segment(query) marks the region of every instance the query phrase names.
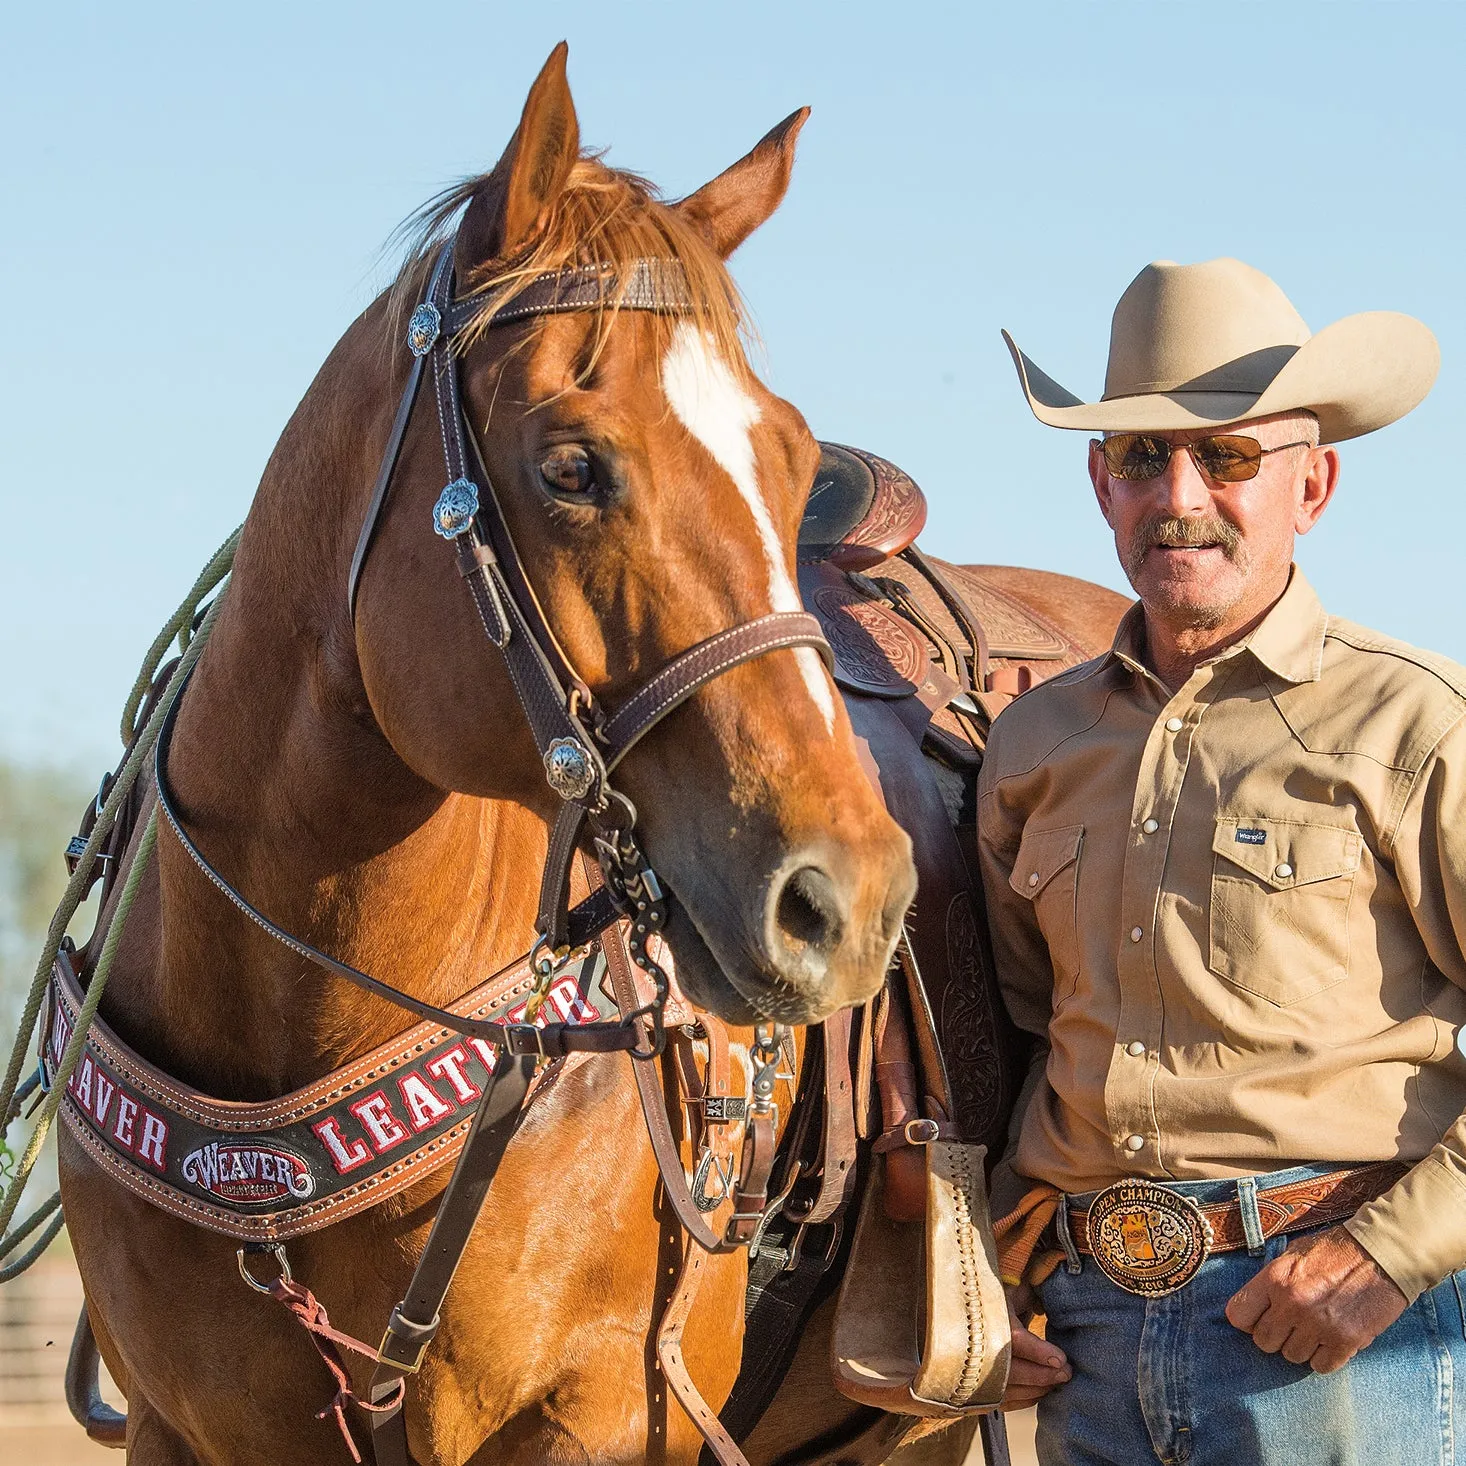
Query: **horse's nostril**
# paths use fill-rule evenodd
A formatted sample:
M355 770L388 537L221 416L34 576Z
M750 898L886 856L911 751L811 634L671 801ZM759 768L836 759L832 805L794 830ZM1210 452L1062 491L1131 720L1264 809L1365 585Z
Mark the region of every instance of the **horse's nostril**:
M835 884L826 872L815 866L801 866L789 875L778 894L775 910L775 922L785 945L795 954L810 950L827 956L838 947L843 937L845 923Z

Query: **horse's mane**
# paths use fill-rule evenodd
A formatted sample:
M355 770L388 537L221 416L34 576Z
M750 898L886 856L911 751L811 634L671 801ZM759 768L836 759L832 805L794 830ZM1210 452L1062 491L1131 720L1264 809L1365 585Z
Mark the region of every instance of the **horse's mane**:
M565 187L533 245L514 259L488 261L459 292L483 299L483 308L460 334L460 348L471 346L530 281L544 273L586 265L608 265L624 282L637 259L673 260L682 266L691 303L687 315L654 317L663 333L689 318L712 339L726 362L736 371L747 369L743 344L744 312L740 296L726 266L701 233L675 207L663 202L654 184L636 174L607 166L596 153L584 153L572 168ZM405 222L397 236L406 240L406 259L392 288L392 319L403 319L420 297L433 259L470 200L490 183L490 173L465 179L431 198ZM600 309L597 338L585 368L593 367L620 306L614 294Z

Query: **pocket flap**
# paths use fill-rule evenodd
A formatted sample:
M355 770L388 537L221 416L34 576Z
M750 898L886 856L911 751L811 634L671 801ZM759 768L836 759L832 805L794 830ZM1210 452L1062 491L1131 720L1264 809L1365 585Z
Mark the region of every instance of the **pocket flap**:
M1260 816L1218 817L1213 845L1214 852L1279 890L1350 874L1359 868L1363 841L1356 828L1278 820Z
M1055 876L1078 858L1084 832L1082 824L1035 831L1025 830L1010 879L1010 886L1018 894L1029 899L1035 898Z

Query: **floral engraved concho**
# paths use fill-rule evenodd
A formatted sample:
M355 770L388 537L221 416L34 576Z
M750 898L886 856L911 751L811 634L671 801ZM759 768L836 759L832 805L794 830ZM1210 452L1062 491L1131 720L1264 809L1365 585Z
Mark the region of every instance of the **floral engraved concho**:
M1088 1243L1096 1263L1107 1276L1124 1290L1145 1297L1163 1296L1181 1288L1196 1275L1212 1248L1212 1228L1193 1200L1143 1179L1126 1179L1100 1192L1093 1200L1087 1214Z
M407 343L410 351L414 357L422 357L433 347L441 331L441 315L436 306L429 302L424 302L415 309L409 320L407 334Z
M547 779L551 787L561 798L571 801L582 799L590 790L596 779L595 768L589 753L579 741L569 738L561 738L553 741L544 756Z
M435 505L433 513L435 533L446 539L454 539L469 528L479 508L477 488L469 478L459 478L446 485Z

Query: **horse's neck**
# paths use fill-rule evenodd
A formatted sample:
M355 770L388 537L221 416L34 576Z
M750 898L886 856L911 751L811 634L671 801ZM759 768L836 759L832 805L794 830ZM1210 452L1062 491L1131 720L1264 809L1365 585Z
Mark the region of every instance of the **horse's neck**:
M544 820L514 803L443 793L410 770L391 748L370 714L347 618L323 611L322 569L338 559L328 537L340 531L328 499L313 515L294 512L302 498L276 456L251 516L219 622L181 708L167 774L186 826L216 868L277 925L326 952L416 996L440 1003L455 997L527 948L531 936ZM161 915L156 953L128 1026L162 1034L178 1074L222 1094L274 1094L316 1077L411 1025L410 1015L301 959L229 907L164 828L159 837ZM338 464L338 480L359 479L368 468Z
M399 762L376 731L316 704L309 670L282 664L243 618L221 624L187 696L167 772L186 825L215 867L276 924L332 955L417 996L439 1003L458 995L524 949L532 933L535 857L544 840L542 821L515 805L434 791ZM156 1000L164 1009L170 1046L192 1074L273 1093L319 1075L416 1021L297 956L228 906L165 830L160 835L162 938Z

